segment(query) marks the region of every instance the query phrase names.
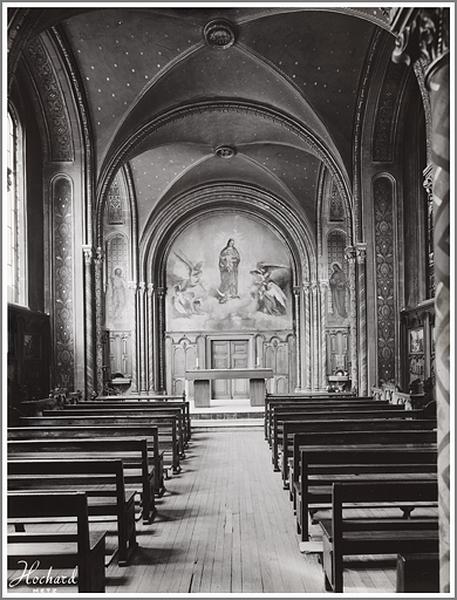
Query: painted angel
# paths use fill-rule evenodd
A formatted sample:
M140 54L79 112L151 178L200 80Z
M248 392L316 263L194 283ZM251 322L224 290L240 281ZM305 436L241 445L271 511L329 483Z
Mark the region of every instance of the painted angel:
M254 295L257 300L257 309L261 312L271 315L284 315L287 311L287 297L285 291L290 278L290 270L288 266L284 265L271 264L263 262L258 262L255 269L250 271L254 278Z
M169 276L169 281L173 287L173 292L172 301L176 312L183 316L188 317L195 314L202 314L201 305L201 293L206 290L201 280L203 273L203 261L194 263L181 252L175 251L174 254L179 262L176 263L174 271Z
M180 269L179 266L175 273L176 276L180 277L181 288L184 290L189 288L193 288L199 286L203 289L205 289L201 281L201 279L203 272L203 261L201 261L194 263L181 252L175 251L174 254L179 260Z

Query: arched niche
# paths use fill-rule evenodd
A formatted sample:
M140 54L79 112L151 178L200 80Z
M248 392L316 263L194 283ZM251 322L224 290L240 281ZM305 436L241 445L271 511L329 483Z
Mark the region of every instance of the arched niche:
M223 209L196 217L181 230L169 247L165 261L166 282L165 305L165 334L170 343L166 350L166 369L172 392L177 394L182 388L185 370L197 367L215 368L253 367L257 364L264 364L273 370L273 390L289 391L289 381L293 387L294 380L288 340L294 329L294 307L292 287L292 257L284 241L270 224L251 215ZM241 397L246 394L245 383L217 382L212 392L216 398ZM189 334L204 335L204 348L197 365L197 344L188 339ZM264 339L256 357L254 350L254 337L260 333Z
M143 279L137 286L136 323L138 355L141 362L138 375L139 390L172 391L175 387L167 370L168 350L186 334L186 342L193 345L196 364L203 366L209 363L209 347L212 339L218 337L218 331L229 333L233 338L244 332L244 339L248 339L247 358L249 366L263 365L262 345L279 332L291 358L287 375L289 389L295 389L303 377L304 364L294 349L303 346L305 333L311 326L309 322L304 325L303 284L316 278L316 262L314 242L304 219L275 197L241 184L231 185L215 184L190 191L170 200L167 206L154 213L140 240L140 272ZM240 302L242 297L219 302L217 290L221 283L219 264L220 254L230 238L234 238L240 257L245 307L234 315L234 321L228 330L217 319L212 319L210 327L201 327L206 317L198 314L200 310L207 314L209 304L211 314L224 313L226 304ZM266 308L255 301L256 277L258 281L257 288L261 285L264 272L253 273L261 262L272 264L278 262L288 269L287 290L281 292L287 300L287 315L265 315ZM192 266L199 262L213 262L209 268L211 293L209 302L203 303L196 295L192 298L201 302L187 304L182 283L168 278L168 269L178 264L186 274L186 261ZM190 228L195 227L194 239L201 239L201 253L191 251L179 242ZM261 252L261 231L282 250L278 253ZM186 323L185 327L170 328L169 310L182 311L181 324ZM219 228L213 233L208 229L198 235L196 223L219 223ZM228 220L238 218L238 234ZM259 344L259 331L267 334L263 342ZM202 332L206 335L205 341L196 340ZM276 302L274 310L281 312L280 302ZM249 234L248 222L255 231ZM296 340L293 345L290 341L291 335ZM181 257L176 257L176 247Z
M109 340L109 369L112 374L116 373L132 378L135 369L134 334L134 316L135 298L132 283L136 278L137 252L136 217L135 198L129 169L125 167L118 172L106 194L100 229L97 233L98 242L103 251L103 300L102 304L103 320L103 327Z

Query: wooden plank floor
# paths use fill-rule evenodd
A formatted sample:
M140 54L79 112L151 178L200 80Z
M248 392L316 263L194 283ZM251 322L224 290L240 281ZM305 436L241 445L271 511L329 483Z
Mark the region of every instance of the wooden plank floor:
M269 453L264 441L262 430L195 433L180 475L167 481L168 494L158 501L159 516L151 526L139 525L138 539L140 546L130 566L123 568L112 565L107 569L107 592L182 593L279 592L312 593L324 591L322 570L315 556L304 556L299 553L294 520L287 494L283 491L279 474L272 471Z
M107 568L106 593L292 593L307 594L324 593L322 568L315 555L306 555L299 552L295 521L288 493L283 490L280 474L273 472L269 450L263 438L263 429L234 429L195 432L182 465L184 471L166 482L168 491L165 496L157 501L158 517L150 527L137 522L137 538L140 546L135 553L129 566L121 568L113 561ZM379 557L354 557L346 562L344 577L345 593L395 592L395 571L391 556L379 562ZM110 530L109 546L116 543L114 523L91 523L91 529ZM25 586L19 586L10 592L31 591ZM59 525L60 530L74 530L74 525ZM75 591L66 587L58 589L60 594ZM38 525L36 530L49 530L48 526ZM10 578L20 574L9 572Z

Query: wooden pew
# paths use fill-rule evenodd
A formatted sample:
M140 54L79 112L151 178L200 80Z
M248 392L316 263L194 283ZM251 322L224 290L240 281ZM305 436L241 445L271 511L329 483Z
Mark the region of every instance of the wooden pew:
M180 451L184 454L184 449L188 443L187 425L182 407L175 407L171 406L159 407L147 406L143 408L141 404L137 403L134 407L127 406L127 408L119 408L120 405L104 403L97 403L97 406L86 407L82 404L72 406L62 410L45 410L41 413L43 417L59 416L90 416L105 415L122 416L141 415L143 414L158 418L175 418L177 425L177 431L180 447Z
M74 491L86 492L88 500L88 507L89 515L116 517L118 541L118 561L120 566L127 565L131 554L137 546L135 524L135 506L134 502L135 492L125 490L123 460L92 460L73 458L69 460L13 460L9 459L7 465L8 477L7 481L8 491L30 491L51 492Z
M356 420L352 421L342 420L295 422L284 422L283 426L282 455L281 459L283 480L286 490L289 472L288 458L293 456L295 449L295 436L298 437L299 443L304 445L315 443L307 439L330 439L341 439L343 444L356 443L351 441L352 436L359 438L359 432L371 432L372 440L365 443L374 443L374 439L380 437L384 431L388 437L390 433L396 441L401 439L397 431L405 433L405 444L407 439L426 439L428 434L429 441L436 441L436 422L432 420L378 419L372 418L368 420ZM298 473L298 464L294 464L294 472Z
M173 452L174 443L177 447L176 449L180 459L185 457L185 443L181 423L177 420L172 424L177 415L172 413L149 413L143 416L122 412L121 414L108 412L90 411L72 411L58 411L39 417L28 417L20 419L19 426L29 427L52 426L112 426L116 425L127 426L157 426L159 450L168 453Z
M396 593L440 593L439 576L439 553L431 553L408 554L398 554L397 561L397 572Z
M336 401L329 400L325 402L310 400L312 401L297 401L293 402L272 400L269 404L267 417L266 430L267 439L270 439L274 412L278 410L286 410L290 412L301 410L318 411L325 411L330 409L335 410L393 410L404 411L404 407L391 405L385 401L375 401L363 398L354 398L344 401Z
M402 478L419 477L423 474L437 474L437 451L428 449L412 448L405 446L386 446L381 449L367 449L363 447L359 450L348 450L343 447L334 447L330 450L311 451L307 449L301 450L299 477L293 482L294 498L294 505L296 509L297 530L301 535L301 541L307 541L309 537L309 522L308 515L312 516L315 511L327 507L331 504L331 487L334 482L340 482L345 479L356 480L376 479L376 477L397 477ZM404 514L410 515L413 507L403 507Z
M271 406L278 405L286 403L292 406L296 403L327 403L340 402L354 400L370 401L377 402L370 396L357 396L353 394L324 394L320 395L312 394L269 394L267 393L265 401L265 408L264 423L266 440L267 423L268 423L270 416Z
M284 423L299 423L312 421L345 420L352 421L376 419L380 419L413 420L421 415L420 411L411 416L412 411L371 410L367 409L343 411L336 409L329 408L326 412L300 411L296 413L278 412L273 412L273 424L271 434L272 464L278 466L279 449L282 445L284 433Z
M184 424L184 429L186 436L186 441L191 440L191 425L189 401L179 402L175 401L163 402L156 401L152 402L139 400L137 401L125 401L114 402L105 400L103 401L98 401L82 402L75 405L65 406L62 409L72 411L81 410L85 411L94 410L98 411L106 409L115 409L121 411L128 411L130 412L143 410L152 411L160 411L160 409L168 410L177 409L181 411Z
M323 564L326 589L338 593L343 592L343 583L344 557L350 555L384 554L438 552L438 519L382 519L368 518L350 519L344 513L342 508L350 502L351 505L384 502L394 505L399 502L413 503L424 501L437 503L438 495L437 481L427 482L396 482L344 483L333 483L332 504L332 519L321 521L323 536Z
M182 406L184 418L187 426L186 430L188 434L188 439L191 439L190 413L190 405L189 401L186 401L186 395L184 391L182 395L150 394L131 394L123 396L103 395L98 396L92 401L88 402L89 405L98 402L111 403L115 403L120 405L138 403L146 405L147 404L154 406L165 405L163 406L170 405Z
M180 395L156 394L134 394L130 393L125 395L99 395L94 398L94 401L99 401L122 402L135 400L142 401L160 402L177 401L185 401L185 391Z
M86 424L78 426L69 426L24 427L8 428L8 439L14 439L67 438L89 439L115 437L146 437L155 457L161 457L162 450L171 454L171 465L174 473L180 472L179 452L176 429L176 422L172 418L167 422L162 420L160 429L156 426L142 424L134 425L90 425Z
M61 533L12 533L7 536L8 569L17 569L19 560L24 560L31 564L38 559L42 568L71 568L78 566L78 593L95 592L105 592L105 540L106 532L90 532L87 496L83 492L71 493L36 494L28 493L9 493L7 497L8 519L63 517L72 517L77 519L77 534Z
M273 407L271 414L269 433L269 444L272 445L273 438L278 429L278 421L298 421L316 417L317 419L329 418L333 413L340 414L356 415L363 413L376 415L375 414L379 413L379 418L406 418L410 419L419 418L426 418L421 410L416 410L406 411L402 406L396 405L362 405L343 407L331 405L315 407L308 407L304 406L296 407L283 406Z
M151 524L156 514L154 493L157 482L155 475L155 468L156 460L146 438L139 439L125 438L116 438L115 443L111 437L103 439L45 439L7 440L8 459L34 460L55 459L61 459L70 462L76 459L112 459L119 458L123 461L125 485L127 490L132 491L140 490L141 495L143 524Z
M349 450L358 450L362 445L364 450L369 448L380 449L384 446L398 446L415 448L419 447L429 450L436 450L437 434L436 430L390 430L374 431L368 430L366 431L344 431L300 433L293 434L293 445L290 457L288 461L288 473L290 482L294 482L299 475L301 451L306 449L313 450L324 450L335 447L343 447Z

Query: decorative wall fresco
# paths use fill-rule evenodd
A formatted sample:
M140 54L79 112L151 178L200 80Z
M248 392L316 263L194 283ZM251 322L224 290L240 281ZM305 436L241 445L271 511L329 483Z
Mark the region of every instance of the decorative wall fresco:
M329 324L336 325L346 324L349 314L349 290L348 267L344 252L346 245L346 235L337 229L329 233L327 238L328 250L329 295L328 302L328 312L327 316Z
M202 219L191 225L177 238L170 251L167 263L167 331L209 331L290 329L292 325L291 280L290 262L287 249L272 230L248 217L227 213L214 217Z
M394 204L392 182L384 176L376 179L373 186L375 211L376 275L377 297L378 375L380 382L390 382L395 380L395 309L394 286L395 279L394 268L395 261L394 250Z
M73 231L73 196L70 180L65 176L60 176L53 181L53 228L54 232L53 247L53 285L54 319L53 325L55 356L55 365L54 382L56 386L72 389L74 384L74 368L75 350L74 346L73 299L74 288L73 283L73 247L72 243Z
M119 330L128 329L131 324L133 307L132 292L128 287L129 273L128 240L123 234L116 234L107 242L107 276L106 299L106 324L108 329L113 330Z

